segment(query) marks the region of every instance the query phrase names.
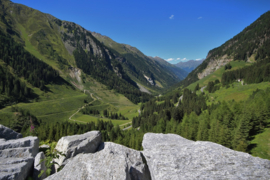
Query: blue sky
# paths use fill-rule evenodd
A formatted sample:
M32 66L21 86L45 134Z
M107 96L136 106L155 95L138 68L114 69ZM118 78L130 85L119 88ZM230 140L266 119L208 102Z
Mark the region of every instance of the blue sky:
M270 10L270 0L187 0L185 1L179 0L85 0L13 0L12 2L23 4L54 16L60 19L74 22L91 31L94 31L111 38L116 42L128 44L137 48L146 55L151 56L158 56L169 61L171 63L176 63L180 61L193 60L205 58L209 50L219 46L240 32L247 26L256 20L262 14Z

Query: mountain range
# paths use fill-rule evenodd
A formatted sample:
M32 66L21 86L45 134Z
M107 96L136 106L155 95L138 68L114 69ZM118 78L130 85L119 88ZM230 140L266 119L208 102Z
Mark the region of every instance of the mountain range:
M98 136L100 143L97 154L102 153L105 141L120 144L116 146L120 149L124 146L138 150L137 155L145 165L144 171L150 168L152 162L147 153L147 147L142 142L149 132L160 134L149 139L150 147L158 141L166 142L175 135L165 138L159 133L173 133L181 136L176 138L190 143L190 152L196 152L196 148L205 150L205 146L200 146L200 141L209 144L216 143L220 144L206 148L208 154L221 145L230 153L245 152L264 159L270 159L269 141L270 129L270 23L270 10L264 14L238 34L217 48L210 50L205 60L197 61L191 61L174 65L159 57L146 56L138 49L129 45L118 43L108 37L86 29L76 23L65 21L20 4L13 3L8 0L0 0L0 123L8 127L24 136L36 136L34 146L38 149L38 139L43 143L48 145L52 148L45 153L49 170L56 161L52 161L52 157L58 156L55 146L57 141L63 142L62 138L94 131ZM85 136L81 141L76 141L74 155L83 151L85 143ZM134 170L134 162L130 171L123 170L123 174L129 175ZM232 171L232 176L224 178L239 178L237 171ZM225 156L219 153L221 160L217 160L215 164L220 164ZM251 156L244 155L242 162L249 161ZM101 180L105 172L100 166L96 168L101 172ZM235 163L228 163L227 167L234 170ZM208 158L205 163L212 167L212 160ZM174 166L170 175L177 170L179 166ZM269 174L269 165L262 171ZM119 154L124 157L130 157L130 153ZM162 172L162 168L156 167L157 172ZM261 167L257 165L258 171L250 168L258 173ZM126 160L122 165L126 169ZM212 170L216 176L216 167ZM112 166L105 170L111 171ZM1 145L6 140L0 140ZM78 173L80 177L86 174ZM145 156L141 153L144 148ZM3 130L7 128L0 125ZM241 163L236 165L242 167ZM102 160L106 158L100 156ZM224 176L223 172L220 177Z
M192 71L202 63L205 59L200 59L202 60L191 60L184 62L180 62L174 65L184 70L189 73Z
M117 43L108 37L87 30L79 25L72 22L63 21L52 16L33 9L20 4L13 3L8 0L1 0L1 13L0 30L12 38L17 43L22 46L27 51L59 72L59 75L68 82L74 82L83 89L85 80L82 81L69 75L74 68L78 68L82 71L84 79L89 76L102 83L110 89L114 89L119 93L123 94L132 101L137 103L149 95L139 91L140 87L148 89L150 93L155 94L159 93L162 89L182 80L188 74L180 68L177 72L164 67L159 63L143 54L136 48L129 45Z

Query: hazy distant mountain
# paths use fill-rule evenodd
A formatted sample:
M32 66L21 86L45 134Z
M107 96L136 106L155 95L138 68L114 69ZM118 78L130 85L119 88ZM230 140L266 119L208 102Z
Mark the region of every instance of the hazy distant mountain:
M162 66L166 69L173 73L174 74L179 78L182 80L183 79L188 75L188 72L183 69L176 66L167 62L167 61L157 56L154 57L148 56L149 58L154 60L156 61Z
M192 71L204 61L206 59L204 59L200 60L196 61L198 60L190 60L186 62L180 62L176 64L174 64L178 67L179 67L189 73Z

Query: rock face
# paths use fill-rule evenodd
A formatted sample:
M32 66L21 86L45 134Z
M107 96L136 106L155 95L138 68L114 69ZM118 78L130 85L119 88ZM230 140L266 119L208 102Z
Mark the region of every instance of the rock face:
M0 143L0 179L7 179L24 180L29 174L33 167L34 159L34 158L38 152L38 148L39 142L38 138L36 137L29 136L24 138L14 140L10 140L4 141L3 139Z
M36 156L34 162L34 166L33 179L36 180L41 180L45 178L46 178L46 171L47 169L45 165L45 161L41 162L40 161L46 158L45 157L45 156L43 152L39 152ZM38 177L42 170L44 171L42 175L39 177Z
M58 142L55 148L57 151L61 152L67 156L62 156L58 159L54 160L60 165L58 166L65 165L69 160L69 159L74 157L78 154L83 153L95 153L100 144L102 139L101 137L101 133L98 131L92 131L84 134L62 137ZM58 167L57 165L56 170Z
M6 140L16 139L24 137L21 135L22 134L16 132L11 129L0 124L0 138L4 138Z
M148 133L144 135L142 144L144 149L143 153L147 161L151 175L152 180L161 180L198 179L270 179L270 161L251 156L249 154L232 150L218 144L210 142L196 141L198 142L191 141L174 134L158 134Z
M198 78L201 79L205 77L214 72L220 68L224 66L228 63L234 59L232 58L231 58L226 55L223 56L217 59L213 58L210 60L207 66L203 71L204 72L198 73Z
M72 160L59 172L46 178L46 180L52 180L56 179L69 180L77 179L84 180L88 179L95 180L151 180L150 175L147 166L144 164L141 152L128 148L124 146L109 142L105 142L101 147L99 151L93 154L79 154Z

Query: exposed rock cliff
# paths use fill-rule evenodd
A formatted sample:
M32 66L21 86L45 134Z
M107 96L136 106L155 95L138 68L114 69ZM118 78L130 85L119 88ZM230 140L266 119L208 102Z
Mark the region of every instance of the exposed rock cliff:
M218 69L224 66L228 63L234 59L232 58L231 58L226 55L223 56L218 58L214 58L210 59L210 62L209 60L207 67L202 71L204 72L198 73L198 78L201 79L216 71Z

